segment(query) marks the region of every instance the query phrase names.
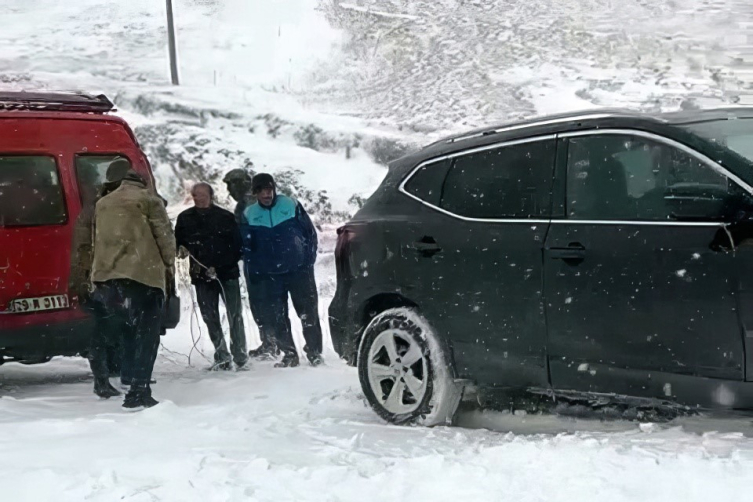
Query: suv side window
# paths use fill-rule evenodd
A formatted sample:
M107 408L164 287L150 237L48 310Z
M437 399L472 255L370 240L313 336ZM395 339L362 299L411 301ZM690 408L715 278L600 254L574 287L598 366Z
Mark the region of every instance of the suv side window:
M723 219L729 197L737 192L737 187L725 176L693 156L672 146L639 136L604 134L569 138L567 188L567 214L570 219L583 220L666 221L688 220L711 221Z
M554 140L537 140L471 153L457 157L445 180L440 205L444 209L460 216L485 219L535 218L548 216L550 209L552 182L556 145Z
M426 202L435 206L439 206L443 183L448 170L452 163L452 159L445 159L437 162L432 162L421 167L412 175L405 185L405 191Z

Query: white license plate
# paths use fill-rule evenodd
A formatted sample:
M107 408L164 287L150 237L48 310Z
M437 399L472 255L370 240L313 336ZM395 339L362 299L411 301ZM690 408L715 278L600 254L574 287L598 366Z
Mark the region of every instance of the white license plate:
M10 311L17 313L51 310L68 308L69 304L68 295L55 295L43 297L22 299L17 299L11 302L10 307Z

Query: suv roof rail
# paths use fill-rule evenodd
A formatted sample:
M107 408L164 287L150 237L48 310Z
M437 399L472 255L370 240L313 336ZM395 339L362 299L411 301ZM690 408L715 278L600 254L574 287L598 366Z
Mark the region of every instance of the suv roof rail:
M69 93L21 92L6 92L0 91L0 111L18 110L37 111L64 111L98 113L105 113L113 110L116 106L103 94L95 96L82 93Z

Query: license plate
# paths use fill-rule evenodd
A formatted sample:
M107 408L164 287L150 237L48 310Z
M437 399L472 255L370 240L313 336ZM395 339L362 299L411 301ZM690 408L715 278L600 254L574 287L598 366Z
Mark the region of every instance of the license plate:
M17 313L51 310L68 308L69 304L68 295L55 295L43 297L22 299L17 299L11 302L10 307L10 311Z

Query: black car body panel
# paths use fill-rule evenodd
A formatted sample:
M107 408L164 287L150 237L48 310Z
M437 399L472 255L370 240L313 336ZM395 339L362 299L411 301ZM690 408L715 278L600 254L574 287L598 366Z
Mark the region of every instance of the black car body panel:
M417 307L447 345L457 378L472 380L480 386L624 395L701 406L753 407L753 392L747 386L753 349L747 334L753 330L752 248L747 245L751 236L753 162L722 143L695 133L685 125L731 119L750 119L753 138L753 110L742 108L649 116L611 110L556 116L479 130L442 140L393 163L382 185L341 232L337 250L338 288L329 313L335 350L354 363L361 333L375 315L391 307ZM491 192L495 196L488 205L482 198ZM501 207L507 212L500 217L492 213Z

